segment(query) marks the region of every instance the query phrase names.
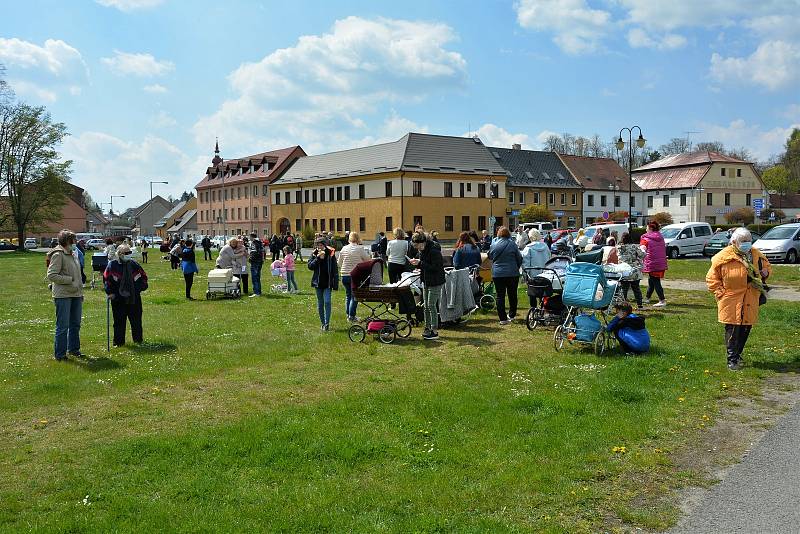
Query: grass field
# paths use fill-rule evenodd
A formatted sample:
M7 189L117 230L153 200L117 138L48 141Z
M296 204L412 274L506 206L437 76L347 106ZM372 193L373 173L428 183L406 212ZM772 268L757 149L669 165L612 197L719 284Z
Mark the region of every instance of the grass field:
M163 263L149 263L150 289L145 295L145 344L105 352L105 303L101 290L86 290L81 347L91 358L61 363L52 360L53 306L43 279L44 257L38 254L0 254L0 529L6 531L323 531L507 531L592 532L626 525L660 529L674 522L677 512L662 496L692 479L692 473L678 472L672 462L675 452L691 444L716 415L716 403L724 397L756 394L763 379L782 366L800 366L800 304L769 302L744 356L750 366L740 373L727 372L713 301L705 292L670 292L670 307L646 313L655 349L644 357L603 356L573 347L556 354L550 331L528 332L521 323L501 329L495 316L479 315L457 330L442 330L440 342L423 343L418 331L388 347L375 341L353 345L345 334L343 290L336 295L331 332L321 333L305 264L297 266L302 295L211 302L183 300L181 276ZM202 276L196 283L196 297L206 290Z
M666 276L669 279L680 279L704 281L711 262L710 258L705 259L688 259L668 260L669 266ZM781 286L795 288L800 288L800 265L796 264L783 264L777 263L772 265L773 269L772 275L769 281L769 285Z

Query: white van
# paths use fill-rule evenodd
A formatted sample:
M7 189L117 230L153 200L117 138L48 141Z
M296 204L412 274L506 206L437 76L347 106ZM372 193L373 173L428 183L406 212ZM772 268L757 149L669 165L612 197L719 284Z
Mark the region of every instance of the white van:
M709 224L704 222L691 222L687 223L670 224L662 227L660 231L665 241L667 256L672 259L689 254L702 254L705 246L711 240L713 233Z
M534 228L542 232L549 231L555 228L551 222L533 222L531 223L523 223L520 225L526 233L527 232Z

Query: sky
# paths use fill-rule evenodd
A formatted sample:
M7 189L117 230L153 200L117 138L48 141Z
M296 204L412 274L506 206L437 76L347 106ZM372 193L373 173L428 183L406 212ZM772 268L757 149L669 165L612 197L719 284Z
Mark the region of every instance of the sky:
M313 154L394 140L411 131L450 135L478 134L486 144L537 149L551 132L612 139L622 127L639 125L652 148L676 136L746 148L762 161L779 152L792 128L800 124L800 0L485 0L383 2L379 0L295 1L115 0L1 0L0 61L6 68L6 77L20 101L48 107L54 120L66 123L70 134L60 148L64 158L73 160L72 182L88 191L97 202L107 202L112 194L126 197L114 200L115 211L147 201L150 180L170 182L153 186L155 194L178 196L199 182L211 160L216 137L225 159L296 145Z

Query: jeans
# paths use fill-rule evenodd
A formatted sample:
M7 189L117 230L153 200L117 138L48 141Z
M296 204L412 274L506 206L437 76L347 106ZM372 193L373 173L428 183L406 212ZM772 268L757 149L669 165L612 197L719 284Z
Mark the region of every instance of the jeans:
M212 256L211 249L209 248L204 248L204 260L212 260Z
M332 307L331 302L331 288L315 288L316 290L318 312L322 326L326 326L330 324L331 311Z
M516 316L518 300L517 292L519 283L519 276L513 276L511 277L494 277L493 279L497 293L497 307L499 319L503 321L507 320L509 316ZM509 311L507 316L505 305L506 294L508 295L509 307Z
M622 285L623 295L626 300L628 299L628 293L629 289L631 289L636 300L637 306L642 307L643 302L641 289L639 280L622 280L621 283Z
M286 274L287 286L287 290L291 291L293 287L295 291L299 291L295 278L295 271L291 271L287 270Z
M77 353L80 349L80 339L79 335L81 323L83 297L69 297L67 298L55 298L56 321L54 351L54 356L58 359L66 358L67 350L71 353Z
M126 330L126 323L130 322L133 341L136 343L142 343L143 339L142 312L142 303L140 295L137 295L131 303L126 302L125 298L117 296L111 300L111 304L113 316L113 344L116 346L121 346L125 344Z
M436 332L438 329L438 306L443 285L429 287L425 285L423 293L424 305L424 314L425 330L432 332Z
M250 268L251 275L252 279L253 293L257 295L261 295L262 291L261 282L261 274L263 263L251 263Z
M660 301L665 300L664 292L661 283L661 278L656 277L652 276L648 276L648 287L646 295L647 299L649 300L654 291L657 295Z
M734 363L742 359L742 354L743 350L753 325L743 325L725 324L725 338L727 353L727 357L728 363Z
M144 264L148 263L148 254L147 250L142 250L142 259Z
M185 295L187 299L191 297L191 289L193 285L193 279L195 273L184 273L185 285Z
M351 283L351 278L348 274L348 276L342 276L341 281L345 288L346 296L346 305L345 309L347 318L351 318L356 317L356 312L358 303L354 297L352 292Z

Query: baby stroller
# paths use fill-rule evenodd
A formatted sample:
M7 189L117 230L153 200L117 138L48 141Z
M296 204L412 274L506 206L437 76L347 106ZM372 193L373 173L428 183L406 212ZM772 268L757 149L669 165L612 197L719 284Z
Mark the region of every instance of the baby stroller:
M380 257L357 264L350 274L353 297L371 312L362 320L362 324L353 324L348 331L348 338L354 342L361 342L365 340L367 333L372 334L378 338L381 343L392 344L397 337L406 338L410 336L412 329L410 322L396 314L391 305L397 305L401 313L409 307L415 307L414 298L409 285L383 285L383 261Z
M208 286L205 299L210 300L220 297L237 299L241 297L240 283L240 279L234 276L232 269L212 269L207 276Z
M526 318L526 324L529 330L533 330L539 326L556 326L562 324L565 318L567 309L562 300L562 294L567 267L572 263L571 258L564 256L556 256L547 261L543 268L526 268L523 273L527 284L527 290L528 296L537 301L537 305L530 308Z
M557 351L563 348L565 341L570 344L579 343L593 345L595 354L600 355L613 345L613 337L606 335L605 327L608 323L608 316L615 301L621 299L621 285L615 280L608 280L602 266L584 262L575 262L567 266L562 300L564 305L568 306L567 314L562 324L557 327L554 333L554 346ZM600 320L595 316L595 312L599 312Z
M288 293L288 287L286 270L284 262L280 260L276 260L270 265L271 273L274 279L271 285L271 291L279 293Z
M96 273L103 273L108 265L108 255L104 252L97 252L92 255L92 277L90 286L93 290L96 285ZM102 279L102 274L100 276Z
M469 267L470 273L470 277L472 280L474 300L483 311L492 311L496 306L496 291L492 279L491 268L486 268L479 265L474 265Z

